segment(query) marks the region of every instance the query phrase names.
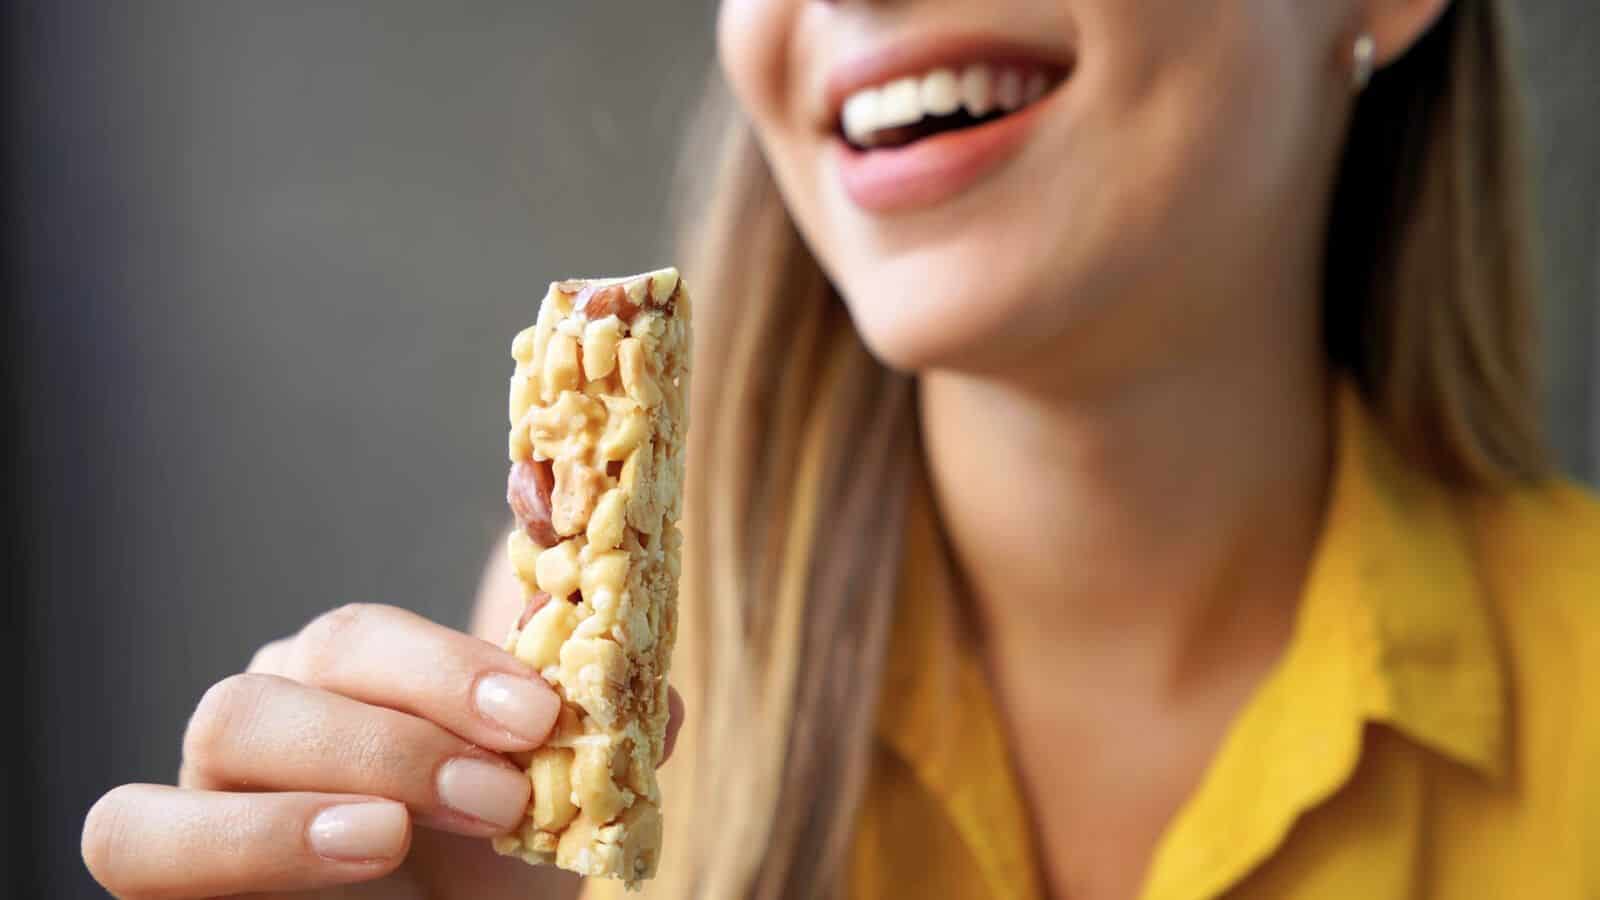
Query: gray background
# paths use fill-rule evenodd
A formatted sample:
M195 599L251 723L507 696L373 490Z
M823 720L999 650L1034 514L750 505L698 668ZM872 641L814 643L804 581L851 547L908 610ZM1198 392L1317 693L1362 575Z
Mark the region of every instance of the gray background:
M206 685L243 665L252 649L340 601L394 602L458 624L503 513L503 403L509 335L530 319L542 284L556 275L629 271L667 260L659 234L679 125L710 60L709 2L223 2L33 0L8 10L10 245L17 266L6 371L18 395L10 446L22 458L12 537L8 595L22 758L8 766L4 868L18 897L97 896L75 855L81 816L97 794L120 781L171 779L185 716ZM1600 243L1596 109L1600 12L1591 0L1526 0L1547 257L1554 410L1566 465L1593 474L1596 262Z

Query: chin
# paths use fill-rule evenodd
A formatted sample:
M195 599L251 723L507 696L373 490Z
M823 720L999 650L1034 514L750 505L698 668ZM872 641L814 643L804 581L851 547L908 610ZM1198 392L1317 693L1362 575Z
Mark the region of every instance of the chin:
M1029 287L1032 280L996 264L991 252L963 252L946 249L881 260L837 282L857 329L869 350L884 364L899 371L918 372L933 369L993 369L1037 333L1038 323L1030 322L1038 308L1038 287Z
M866 214L828 185L802 203L796 221L841 294L868 349L888 367L913 372L935 369L993 372L1020 361L1021 356L1049 341L1056 342L1088 315L1089 298L1104 293L1103 263L1108 256L1127 252L1128 229L1117 228L1096 199L1115 187L1103 184L1098 192L1086 190L1075 166L1062 164L1067 151L1051 142L950 201L920 212L883 217Z

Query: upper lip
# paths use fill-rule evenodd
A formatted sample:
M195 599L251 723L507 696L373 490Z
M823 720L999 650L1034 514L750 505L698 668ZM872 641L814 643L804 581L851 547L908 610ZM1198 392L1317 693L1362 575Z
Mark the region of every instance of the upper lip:
M844 102L854 93L865 88L880 86L900 77L924 73L937 68L959 68L972 63L1010 63L1066 71L1073 62L1072 53L1066 49L978 35L966 35L924 39L897 44L843 63L829 72L825 85L824 100L824 129L830 131L837 130Z

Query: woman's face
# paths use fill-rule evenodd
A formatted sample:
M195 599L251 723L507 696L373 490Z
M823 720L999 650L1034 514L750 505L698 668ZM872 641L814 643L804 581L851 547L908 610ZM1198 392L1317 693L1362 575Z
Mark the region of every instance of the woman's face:
M1170 346L1181 334L1226 328L1230 317L1251 314L1245 295L1261 293L1270 269L1313 263L1347 101L1347 58L1355 0L726 0L719 19L719 54L734 91L752 120L794 218L848 304L859 329L878 355L897 367L995 367L1084 351L1126 358L1141 346Z

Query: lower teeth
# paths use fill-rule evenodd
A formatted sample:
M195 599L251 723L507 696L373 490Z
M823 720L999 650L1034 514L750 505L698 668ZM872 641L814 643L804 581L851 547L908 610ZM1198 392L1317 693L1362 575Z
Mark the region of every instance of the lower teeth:
M924 138L951 131L959 130L990 122L1007 114L1000 110L978 117L973 116L964 109L947 115L923 118L914 124L876 131L860 142L850 142L864 149L889 148L903 146Z

